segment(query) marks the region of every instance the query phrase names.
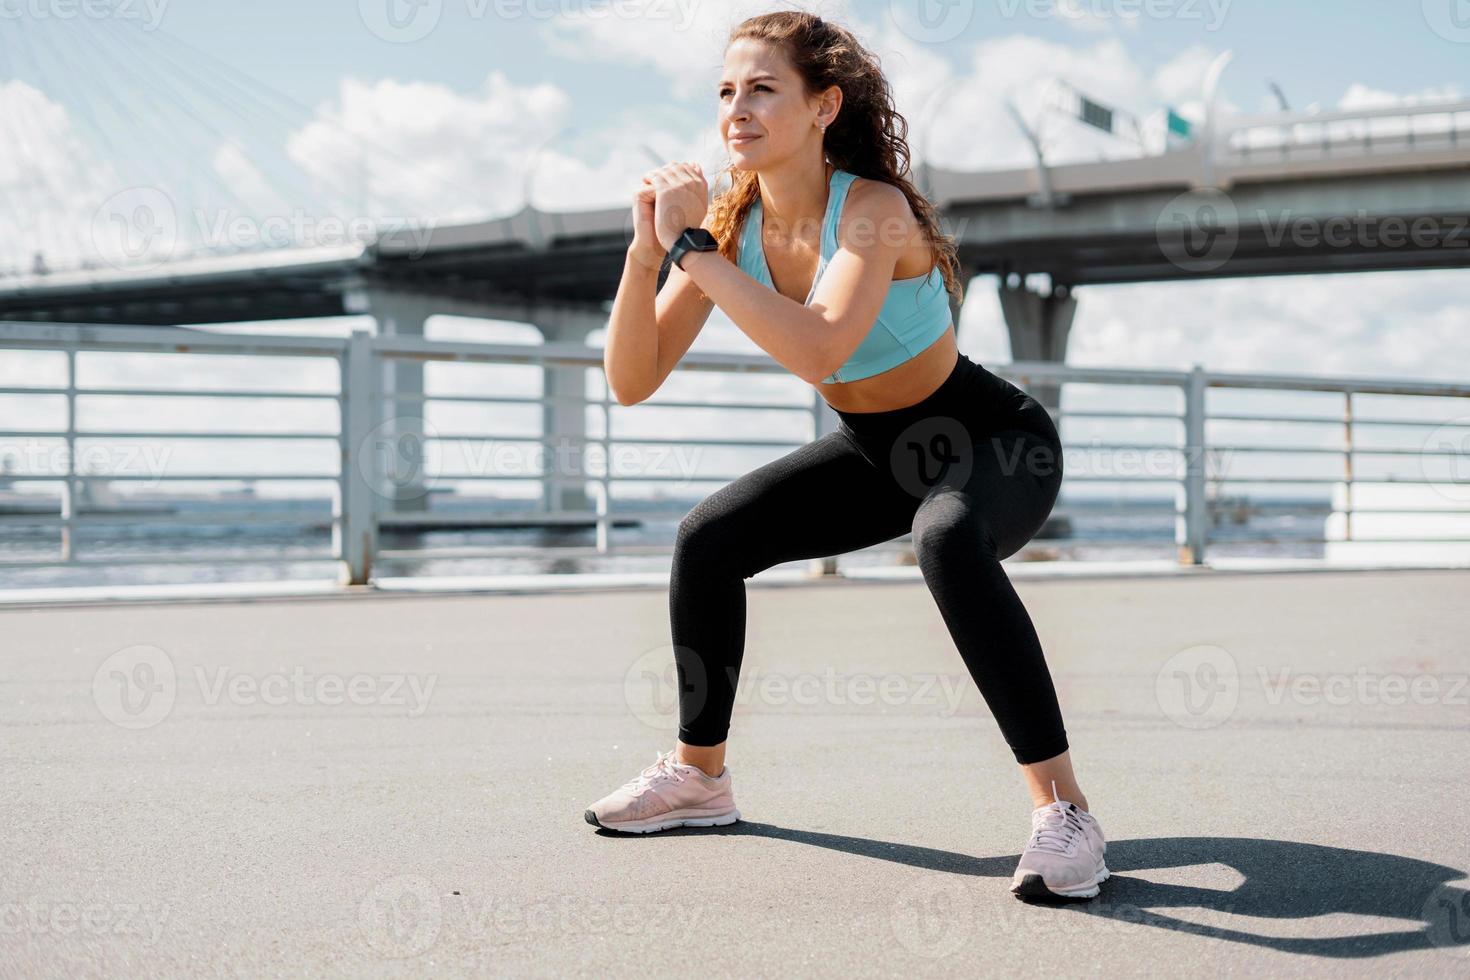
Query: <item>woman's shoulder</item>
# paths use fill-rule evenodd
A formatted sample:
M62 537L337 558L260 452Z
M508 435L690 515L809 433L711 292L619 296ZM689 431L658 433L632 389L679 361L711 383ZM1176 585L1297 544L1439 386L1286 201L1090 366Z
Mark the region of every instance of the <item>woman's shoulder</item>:
M896 222L917 224L917 218L904 191L896 185L882 180L853 176L850 181L840 216L839 236L845 232L848 218L856 216L869 222ZM879 227L895 227L890 223Z

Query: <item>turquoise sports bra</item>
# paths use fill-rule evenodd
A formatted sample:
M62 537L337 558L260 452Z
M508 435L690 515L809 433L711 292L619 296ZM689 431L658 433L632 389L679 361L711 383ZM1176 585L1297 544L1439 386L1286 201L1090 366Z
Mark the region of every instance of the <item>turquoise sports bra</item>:
M950 306L941 271L937 265L925 276L893 280L883 305L872 328L845 363L821 382L828 384L853 381L881 373L919 355L943 335L951 323ZM829 180L828 202L821 235L820 262L804 305L809 304L829 261L837 250L837 228L846 195L856 175L835 168ZM770 288L775 289L765 258L762 242L763 209L758 196L743 222L737 260L738 267Z

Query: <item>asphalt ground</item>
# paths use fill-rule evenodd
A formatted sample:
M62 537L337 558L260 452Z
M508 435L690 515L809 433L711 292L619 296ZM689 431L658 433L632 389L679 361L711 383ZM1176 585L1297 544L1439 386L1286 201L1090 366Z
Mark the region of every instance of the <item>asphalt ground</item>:
M622 836L587 825L582 811L674 744L667 591L645 588L569 594L376 596L0 609L0 977L40 976L877 975L1470 976L1470 571L1324 572L1105 580L1017 580L1053 670L1080 781L1108 838L1111 876L1096 899L1052 906L1021 903L1006 888L1028 834L1030 805L1014 762L919 581L749 586L748 637L728 759L743 820L729 827Z

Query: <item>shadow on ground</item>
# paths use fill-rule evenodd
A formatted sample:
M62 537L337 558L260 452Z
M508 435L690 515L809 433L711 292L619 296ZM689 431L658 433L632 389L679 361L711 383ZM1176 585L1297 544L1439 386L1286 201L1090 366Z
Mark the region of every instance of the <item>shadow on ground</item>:
M1412 950L1439 948L1459 952L1470 945L1470 890L1445 884L1465 877L1465 871L1412 858L1279 840L1240 838L1181 837L1108 841L1107 864L1112 873L1096 899L1063 903L1066 911L1129 920L1145 925L1294 953L1342 958L1359 958ZM707 835L751 836L790 841L942 873L1010 879L1020 855L981 857L912 845L789 828L743 820L725 828L677 828L654 835L623 834L600 828L598 836L645 846L662 837ZM1422 928L1342 936L1297 938L1264 935L1192 922L1157 911L1170 908L1192 908L1266 919L1305 919L1339 913L1400 919ZM1147 876L1151 870L1217 863L1235 869L1245 880L1231 891L1151 882Z

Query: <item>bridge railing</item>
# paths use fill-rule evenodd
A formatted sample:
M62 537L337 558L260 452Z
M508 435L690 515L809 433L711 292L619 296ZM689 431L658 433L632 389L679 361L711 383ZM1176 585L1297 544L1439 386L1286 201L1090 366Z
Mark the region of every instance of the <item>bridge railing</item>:
M169 328L0 323L0 352L42 352L60 360L60 383L0 383L0 456L37 457L0 471L0 573L61 566L182 564L335 567L342 581L366 584L388 566L435 561L669 554L672 541L619 542L614 531L626 522L677 522L699 498L751 468L748 464L690 472L618 472L614 450L629 450L638 463L677 450L779 454L830 430L834 416L814 390L787 401L671 396L683 383L718 375L792 379L764 355L688 354L663 392L635 407L618 406L603 383L601 350L574 345L509 345L353 335L349 338L273 336ZM1322 523L1321 534L1292 533L1298 544L1391 543L1398 546L1469 541L1470 499L1470 386L1385 379L1075 367L1037 362L986 365L1023 387L1063 382L1074 396L1096 388L1104 397L1101 407L1055 410L1064 438L1064 486L1056 513L1076 525L1032 541L1026 558L1126 543L1102 524L1087 525L1087 510L1150 487L1173 490L1172 528L1127 537L1126 544L1171 547L1180 563L1203 564L1210 546L1282 541L1279 529L1217 530L1222 518L1263 512L1245 488L1332 489L1337 498L1270 505L1273 518L1299 514ZM396 391L384 382L404 366L436 362L567 370L595 380L592 392L514 394L491 387L464 393ZM593 545L477 545L382 547L381 536L451 527L505 528L558 525L592 529ZM440 429L449 406L475 409L497 424L518 407L595 422L577 433L496 431L484 425ZM184 383L88 384L78 362L105 355L144 355L133 371L140 378L186 378L204 356L217 365L214 386ZM602 464L574 471L484 464L482 449L600 447ZM656 408L686 420L708 409L727 413L719 436L627 431L626 425ZM528 507L502 496L471 507L438 507L447 489L529 487ZM202 548L140 549L148 530L221 528ZM213 447L213 453L140 469L123 458L147 447ZM1234 408L1219 398L1271 403L1289 395L1332 400L1328 413ZM177 406L167 427L118 423L141 404ZM1364 533L1363 524L1396 514L1430 522L1387 534ZM1416 434L1405 447L1363 442L1363 434L1394 429ZM216 491L203 508L155 491L158 487ZM204 405L240 405L239 422L203 421ZM1161 408L1126 407L1128 390L1168 395ZM330 543L313 549L300 541L306 530L331 529ZM912 544L905 535L871 551L907 552ZM1165 436L1123 442L1117 436L1151 428ZM1413 463L1413 473L1382 472L1381 462ZM758 431L741 435L733 420L744 415ZM281 405L293 405L291 427L280 424ZM156 489L147 496L115 490L140 485ZM1391 496L1408 488L1421 492L1406 503ZM1267 438L1225 437L1229 428ZM774 419L796 418L784 435ZM1077 439L1091 425L1103 435ZM108 529L95 541L81 532Z
M1225 159L1243 162L1303 161L1381 153L1465 149L1470 136L1470 101L1382 107L1307 114L1232 117L1219 135Z

